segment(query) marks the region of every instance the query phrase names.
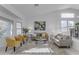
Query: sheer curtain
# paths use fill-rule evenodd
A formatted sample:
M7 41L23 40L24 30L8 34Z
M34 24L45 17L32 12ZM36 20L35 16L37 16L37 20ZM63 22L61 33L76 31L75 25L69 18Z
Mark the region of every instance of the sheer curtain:
M70 20L61 20L61 32L66 35L70 35L70 29L73 28L74 28L74 21Z
M0 20L0 47L4 45L5 45L5 37L12 35L12 23L8 21L2 20Z

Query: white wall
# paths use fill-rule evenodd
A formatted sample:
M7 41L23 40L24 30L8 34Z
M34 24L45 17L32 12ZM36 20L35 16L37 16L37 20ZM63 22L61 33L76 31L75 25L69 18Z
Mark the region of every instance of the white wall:
M54 32L55 33L62 31L61 30L61 23L60 23L62 19L61 20L60 14L63 13L67 12L72 13L76 13L74 14L79 15L79 12L77 10L71 9L64 9L66 10L61 10L53 12L51 12L47 14L41 15L37 17L33 17L29 19L25 19L23 26L25 27L29 27L29 26L33 28L34 30L34 21L40 21L41 20L46 21L46 31L50 33ZM67 20L74 20L76 23L78 20L78 18L74 17L76 18L70 19Z
M53 12L52 12L42 15L36 17L32 17L28 19L22 20L21 20L17 18L12 17L11 15L7 15L0 11L0 16L4 16L3 17L3 19L8 20L6 19L11 20L12 20L13 24L13 36L17 35L16 34L16 24L15 26L16 22L22 22L22 26L26 28L31 27L33 29L34 29L34 21L40 21L41 20L46 21L46 31L51 34L52 33L56 34L57 33L61 31L61 27L60 23L62 19L60 18L60 14L63 13L67 12L68 13L69 12L77 14L74 16L79 16L79 11L74 9L64 9L66 10L61 10ZM75 22L79 22L79 18L76 18L76 17L72 19L67 19L70 20L74 20ZM79 50L78 47L78 43L75 43L75 45L73 47ZM0 39L0 46L4 46L5 45L1 42L4 41ZM33 31L35 30L31 30ZM9 17L8 18L8 16L9 16ZM0 18L1 20L1 17ZM78 41L78 40L77 39L77 41Z
M67 12L71 13L75 13L75 18L71 19L73 18L67 20L73 20L75 22L79 22L79 18L76 17L79 16L79 11L74 9L63 9L65 10L54 11L56 12L51 12L47 14L46 14L36 17L30 19L26 19L23 24L23 27L30 27L34 28L34 21L38 21L41 20L46 21L46 31L50 33L51 34L53 32L55 34L61 31L61 23L60 23L62 19L61 20L60 14L63 13L67 13L65 12L69 13ZM74 43L73 48L79 50L79 42L78 44L79 40L77 40L73 39L73 45ZM64 20L65 20L65 19L64 18Z

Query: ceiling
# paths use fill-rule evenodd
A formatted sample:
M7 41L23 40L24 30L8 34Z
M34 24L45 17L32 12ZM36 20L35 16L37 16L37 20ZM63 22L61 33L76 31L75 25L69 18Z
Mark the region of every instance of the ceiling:
M67 4L40 4L36 6L33 4L11 4L10 6L17 10L17 12L21 14L25 19L27 18L34 17L45 14L58 10L70 8L79 9L78 5L79 7L79 5Z

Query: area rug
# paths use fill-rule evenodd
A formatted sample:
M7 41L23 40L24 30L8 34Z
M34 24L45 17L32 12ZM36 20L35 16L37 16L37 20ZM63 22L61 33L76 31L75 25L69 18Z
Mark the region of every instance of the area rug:
M54 52L50 49L52 48L34 48L20 52L22 53L25 54L23 53L28 54L53 54Z

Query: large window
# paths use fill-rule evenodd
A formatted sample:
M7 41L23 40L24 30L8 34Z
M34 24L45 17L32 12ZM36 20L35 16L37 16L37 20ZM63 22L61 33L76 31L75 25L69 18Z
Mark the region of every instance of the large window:
M22 28L22 25L19 21L18 23L16 23L17 35L22 33L22 29L21 31Z
M61 13L61 18L74 18L75 16L75 14L73 13Z
M70 20L70 18L74 18L75 16L75 14L73 13L61 13L61 20L62 18L61 23L61 31L67 31L72 27L74 26L74 21Z
M0 47L4 46L5 44L5 37L11 36L12 34L12 22L3 20L0 20Z
M62 20L61 23L61 31L67 31L74 26L74 21L66 20Z
M4 36L8 36L12 35L12 23L7 21L1 20L0 21L0 37Z

